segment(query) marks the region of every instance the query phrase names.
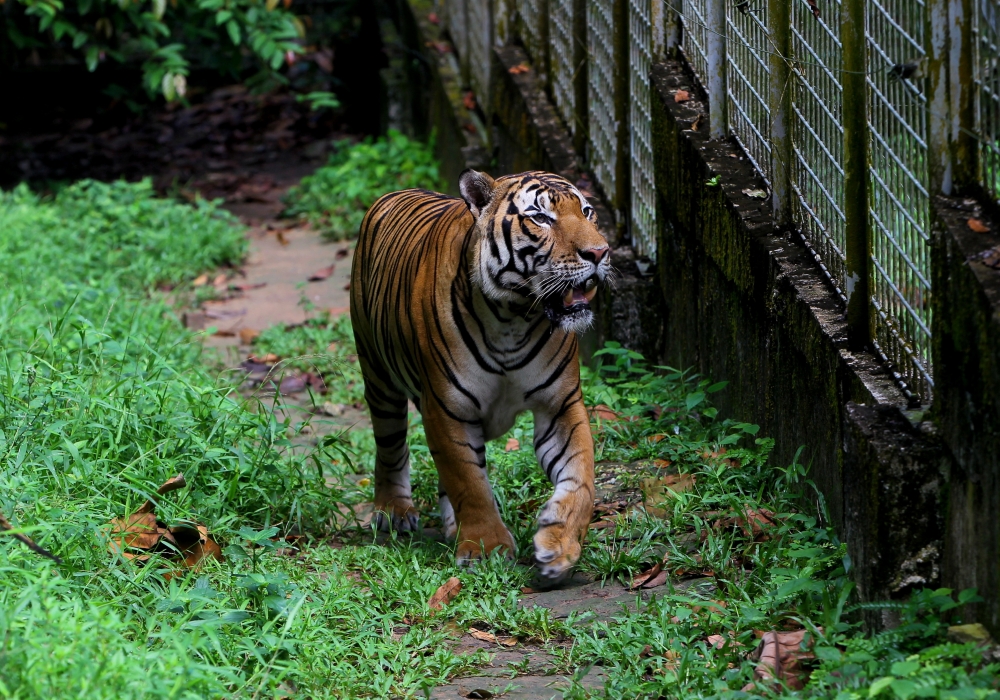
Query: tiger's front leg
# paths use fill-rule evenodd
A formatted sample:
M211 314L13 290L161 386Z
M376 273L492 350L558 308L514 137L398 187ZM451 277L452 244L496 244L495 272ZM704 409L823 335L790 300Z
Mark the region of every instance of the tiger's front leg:
M444 493L442 500L442 513L448 531L453 518L457 542L456 558L459 564L468 563L498 549L504 550L509 557L515 553L516 547L512 536L502 521L487 475L485 456L485 443L481 423L458 420L441 406L429 392L424 395L423 417L427 443L438 472L440 488ZM449 505L452 517L446 517Z
M555 487L554 494L542 509L538 519L538 529L534 537L535 558L540 574L553 584L568 576L581 555L583 541L593 514L594 498L594 448L588 416L578 386L571 395L550 409L536 410L534 414L535 429L534 447L539 464Z

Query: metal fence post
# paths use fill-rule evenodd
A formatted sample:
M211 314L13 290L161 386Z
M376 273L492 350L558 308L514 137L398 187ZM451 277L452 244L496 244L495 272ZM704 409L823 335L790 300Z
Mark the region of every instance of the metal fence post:
M574 69L573 81L575 98L575 116L577 125L573 134L574 146L577 153L582 158L585 151L589 133L588 90L588 72L586 6L586 0L573 0L574 23L573 28L573 49L572 53Z
M654 0L654 4L662 7L663 17L663 40L666 56L674 57L681 44L681 15L677 8L683 7L680 0L669 6L664 2L657 2ZM655 57L655 60L661 60L665 57L662 55Z
M929 168L930 192L951 195L953 178L950 147L948 77L948 16L950 0L929 0L927 7L926 53L928 88Z
M707 35L707 89L709 96L710 138L715 139L725 138L728 134L728 114L726 42L727 25L726 14L726 0L708 0Z
M976 116L976 77L973 65L976 54L975 40L982 38L983 26L977 34L973 28L982 19L976 16L979 10L979 4L970 0L950 0L948 6L950 93L950 137L954 186L965 189L980 182L979 144L974 134L979 133L982 126Z
M845 291L847 302L848 345L853 350L866 349L871 343L870 257L871 249L869 214L869 149L867 65L867 43L865 29L866 0L844 0L841 21L843 106L844 152L844 206L846 243L845 258Z
M770 0L768 7L768 32L770 36L770 65L769 108L770 112L772 205L777 223L781 226L790 225L792 220L791 207L792 202L791 181L792 151L791 124L791 102L793 87L789 59L791 52L791 0Z
M617 144L615 170L615 202L617 210L617 220L620 233L625 230L629 205L631 200L629 180L630 176L630 134L629 55L628 14L628 0L614 0L613 10L614 26L614 106Z

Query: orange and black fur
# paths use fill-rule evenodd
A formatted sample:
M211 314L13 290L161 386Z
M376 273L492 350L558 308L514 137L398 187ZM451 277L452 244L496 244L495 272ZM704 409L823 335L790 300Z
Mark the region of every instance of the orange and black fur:
M352 270L351 314L376 443L375 502L380 527L411 531L418 523L411 496L406 438L408 398L422 413L427 442L439 475L440 511L448 536L458 538L457 559L464 563L500 547L512 554L515 544L498 511L486 470L485 443L509 430L520 411L533 411L535 454L556 490L539 515L534 545L539 574L553 582L567 575L579 558L594 503L594 447L580 385L577 332L589 326L593 317L589 304L599 284L611 274L608 244L598 230L594 210L572 184L555 174L531 172L497 178L470 170L461 174L461 199L418 189L387 194L371 207L362 225Z

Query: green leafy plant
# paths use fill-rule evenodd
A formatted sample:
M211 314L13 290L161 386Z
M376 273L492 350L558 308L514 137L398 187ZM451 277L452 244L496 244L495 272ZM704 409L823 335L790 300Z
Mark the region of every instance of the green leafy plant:
M285 199L287 207L284 215L303 218L330 238L336 240L356 236L365 212L381 196L389 192L410 188L441 189L439 169L432 147L391 130L387 136L356 143L341 141L337 145L327 164L289 191Z
M258 70L257 82L281 81L280 70L301 54L306 25L289 9L290 3L276 0L142 0L12 0L11 9L2 14L0 34L16 51L45 50L59 54L77 56L92 72L105 61L141 65L145 90L151 95L162 94L168 101L184 97L191 68L206 68L238 77L245 69L247 58Z

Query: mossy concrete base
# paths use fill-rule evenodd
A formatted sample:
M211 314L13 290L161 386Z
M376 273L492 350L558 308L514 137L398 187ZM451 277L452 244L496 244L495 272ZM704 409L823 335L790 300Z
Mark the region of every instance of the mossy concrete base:
M810 467L809 474L823 496L831 520L848 544L861 594L868 600L905 595L910 588L937 584L941 570L931 565L908 577L907 571L931 551L939 551L942 532L941 475L947 451L913 426L904 414L907 400L873 353L848 351L844 304L797 233L779 228L774 220L766 186L735 140L709 140L706 103L696 97L679 103L673 98L678 89L697 97L699 90L680 62L665 62L653 67L653 138L659 221L662 225L659 262L664 309L664 362L730 381L717 400L723 413L761 424L761 432L776 439L773 462L786 465L796 458ZM920 494L909 509L904 503L913 493Z
M1000 270L991 267L1000 256L1000 219L993 211L981 209L974 200L939 197L935 200L932 261L934 369L934 417L956 460L951 473L943 570L945 584L956 589L977 588L986 602L970 607L968 619L978 619L1000 639ZM990 227L990 233L977 233L968 226L969 219L976 219Z

